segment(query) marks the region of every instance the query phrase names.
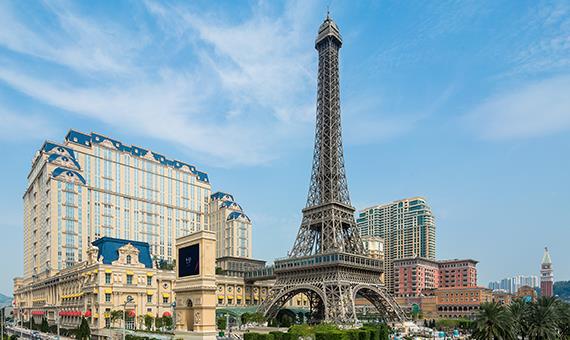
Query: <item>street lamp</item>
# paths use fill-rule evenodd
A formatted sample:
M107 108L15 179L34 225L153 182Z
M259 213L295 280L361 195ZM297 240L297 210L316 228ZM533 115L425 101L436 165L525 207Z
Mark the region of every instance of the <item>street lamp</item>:
M175 312L176 305L176 301L173 301L171 305L172 309L172 315L173 325L172 323L173 330L176 330L176 310Z
M126 338L126 310L127 304L131 303L134 301L133 297L129 295L126 300L124 304L123 319L123 340L127 339Z

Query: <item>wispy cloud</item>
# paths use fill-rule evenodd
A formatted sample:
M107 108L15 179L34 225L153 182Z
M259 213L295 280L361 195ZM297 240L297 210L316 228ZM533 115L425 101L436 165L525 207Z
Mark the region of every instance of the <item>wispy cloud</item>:
M0 33L0 46L17 53L72 70L72 76L64 73L56 78L32 72L15 57L3 56L5 66L0 71L0 80L9 86L52 107L101 121L129 132L165 140L189 149L212 162L222 160L226 164L255 164L267 162L277 155L278 144L299 134L299 126L306 126L314 113L312 90L314 81L309 70L313 51L303 45L310 9L298 2L288 4L283 14L272 14L261 5L255 6L251 15L239 21L213 19L208 13L198 14L187 8L148 4L143 10L162 29L152 37L135 24L135 31L113 24L99 24L81 15L68 3L49 4L42 8L57 24L44 30L31 27L20 12L7 3L0 4L0 19L4 26ZM170 63L188 57L188 63Z
M466 116L466 120L471 127L475 128L478 133L485 138L496 139L519 138L533 137L570 130L570 82L570 76L560 76L525 85L491 97L475 108Z

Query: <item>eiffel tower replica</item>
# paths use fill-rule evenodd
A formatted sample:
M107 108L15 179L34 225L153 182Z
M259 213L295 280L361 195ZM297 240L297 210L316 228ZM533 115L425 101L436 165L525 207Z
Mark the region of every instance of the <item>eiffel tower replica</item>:
M302 210L303 216L295 243L287 258L275 261L274 271L276 282L268 297L260 306L258 311L268 317L275 317L282 306L297 294L302 293L308 297L313 322L327 322L343 324L351 324L357 321L355 303L356 297L363 297L373 304L386 321L396 322L404 321L404 314L399 306L387 292L380 280L383 270L383 261L367 256L354 219L355 210L351 205L345 171L341 130L341 120L339 80L339 51L342 44L341 36L337 25L328 15L320 27L315 45L319 57L318 68L318 84L315 145L311 181L306 207Z

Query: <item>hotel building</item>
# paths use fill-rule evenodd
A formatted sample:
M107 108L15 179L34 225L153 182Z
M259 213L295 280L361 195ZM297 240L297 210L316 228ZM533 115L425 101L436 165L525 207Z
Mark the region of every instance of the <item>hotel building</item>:
M242 207L236 202L231 194L220 192L216 192L210 196L210 229L216 232L216 258L229 257L248 258L252 258L252 224L250 219L243 211Z
M362 237L371 236L381 237L384 241L386 286L390 292L394 292L394 272L393 261L398 259L409 258L417 256L432 260L436 258L435 233L435 220L430 208L423 197L413 197L371 207L359 211L357 223Z
M62 270L50 277L36 278L14 278L14 315L16 320L26 325L33 319L37 325L45 318L50 325L58 324L63 329L76 329L84 316L87 320L94 335L102 337L109 336L108 328L145 329L141 316L162 317L172 317L176 276L174 270L158 270L156 261L152 260L151 248L148 243L104 237L95 241L87 250L85 260ZM248 280L238 276L216 275L217 293L217 307L229 312L233 308L257 306L266 299L274 282L272 278ZM288 307L308 307L308 298L300 294L288 303ZM126 324L121 320L112 320L111 314L121 310L126 316ZM133 301L125 305L128 299Z
M24 278L49 276L86 259L88 244L102 237L110 237L147 242L153 255L166 261L175 259L173 242L177 238L198 230L209 228L208 212L211 189L207 174L182 161L168 159L163 155L137 146L124 144L119 141L96 133L86 134L71 129L62 144L46 141L33 159L24 196Z

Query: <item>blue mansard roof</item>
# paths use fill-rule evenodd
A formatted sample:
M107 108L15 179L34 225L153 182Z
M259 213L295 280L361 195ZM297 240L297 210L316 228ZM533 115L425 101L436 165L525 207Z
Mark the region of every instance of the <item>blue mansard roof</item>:
M241 217L245 218L247 221L251 221L248 216L241 212L234 211L229 214L226 220L228 221L237 219Z
M148 243L144 242L121 239L114 238L108 237L103 237L92 242L92 244L99 249L99 258L103 255L103 264L111 264L119 258L118 249L130 243L133 246L139 250L139 262L145 265L146 268L152 268L152 261L150 253L150 247Z
M211 195L211 199L215 200L216 199L222 199L227 196L231 201L234 201L234 199L233 195L227 193L221 192L217 192Z
M129 153L134 156L145 157L149 152L153 159L162 164L177 169L185 168L197 176L198 180L205 182L209 182L208 175L202 171L198 171L195 166L176 160L170 160L161 154L132 145L128 146L119 141L96 133L86 134L74 130L70 130L65 138L66 141L87 147L90 147L94 144L99 144L105 141L109 142L119 151Z

